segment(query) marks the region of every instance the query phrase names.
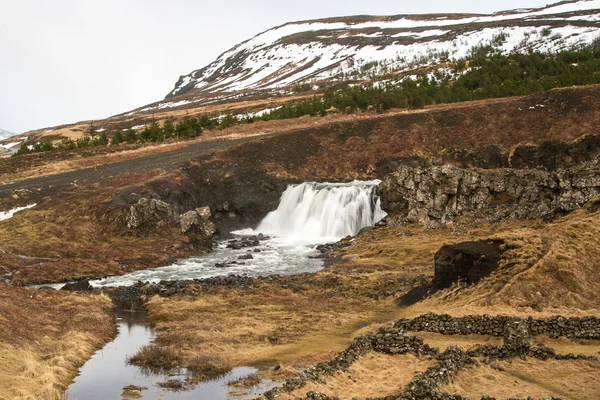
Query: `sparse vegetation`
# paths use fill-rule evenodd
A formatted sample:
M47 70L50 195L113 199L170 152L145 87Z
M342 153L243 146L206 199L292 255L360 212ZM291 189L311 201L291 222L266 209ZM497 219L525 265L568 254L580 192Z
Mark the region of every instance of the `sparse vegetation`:
M214 355L202 355L198 356L195 356L185 363L185 368L191 375L195 381L202 381L215 379L227 374L231 371L231 367L225 363L223 359Z
M251 388L261 383L261 379L258 374L255 373L250 375L238 378L238 379L228 382L228 386L236 387L241 388Z
M182 361L181 354L172 347L151 344L143 347L135 354L127 359L128 364L135 365L153 372L158 372L167 371L180 365Z
M0 284L0 399L60 399L62 393L77 373L77 369L98 349L115 334L111 301L107 296L74 294L62 291L25 289L10 287Z
M103 132L96 136L85 135L75 141L71 139L67 138L56 144L48 142L38 142L32 145L28 145L24 141L15 156L26 154L50 151L71 150L81 149L94 146L106 146L109 144L115 146L124 142L131 144L138 142L144 143L149 142L162 142L169 139L186 140L193 139L201 135L204 127L210 127L215 125L215 122L206 116L200 117L185 117L179 123L175 124L170 120L166 120L161 128L158 122L154 121L139 132L132 128L126 129L124 137L121 131L115 131L110 141L107 135ZM96 132L91 124L90 130Z

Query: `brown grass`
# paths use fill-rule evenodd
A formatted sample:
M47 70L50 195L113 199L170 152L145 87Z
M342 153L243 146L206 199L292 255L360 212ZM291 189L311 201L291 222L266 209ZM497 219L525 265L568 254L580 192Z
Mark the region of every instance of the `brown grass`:
M260 384L261 380L260 376L256 373L247 376L241 377L235 380L228 382L228 386L239 388L244 388L246 389L251 388L259 384Z
M108 225L98 213L101 205L110 201L116 192L122 188L133 184L146 182L156 178L156 170L143 173L126 175L108 182L84 185L65 190L56 195L42 199L36 207L16 214L9 223L0 225L0 242L4 251L0 253L0 264L6 268L6 272L13 272L11 284L22 285L34 283L56 282L123 274L126 270L124 266L131 269L149 268L164 265L192 253L186 246L180 246L182 238L179 231L175 228L158 234L143 236L123 235L119 234L119 228L124 229L124 225Z
M413 355L406 355L392 356L375 353L369 353L350 366L348 371L339 371L329 377L325 378L325 383L309 383L302 388L280 398L285 399L292 399L306 396L306 392L313 391L321 392L333 397L338 397L342 400L350 400L354 398L383 397L400 393L413 377L416 371L423 371L436 364L436 361L425 357L419 358Z
M555 349L558 354L573 354L577 355L581 354L589 356L593 356L600 357L600 340L588 340L570 339L565 337L555 338L551 338L541 335L531 339L534 346L541 347L549 347Z
M477 285L469 288L456 287L454 291L441 293L420 305L421 308L446 309L450 306L454 310L466 307L523 309L529 312L558 311L568 314L579 311L596 315L600 309L600 298L596 289L600 286L600 276L597 272L600 255L600 212L590 213L582 208L551 224L499 233L491 236L505 241L507 250L504 255L500 269Z
M134 399L141 398L142 396L142 392L147 389L146 387L142 387L130 384L123 387L123 392L122 390L121 398L126 399Z
M150 317L158 332L157 344L177 346L187 355L202 354L220 355L228 364L235 365L289 363L293 362L305 365L325 359L346 347L355 331L361 327L356 325L359 321L374 320L380 313L389 319L395 307L391 301L377 303L363 298L346 298L335 295L335 286L331 290L312 287L308 285L291 289L280 288L274 285L264 283L250 290L225 289L218 294L204 294L194 297L153 298L148 305Z
M193 357L186 362L185 367L189 373L193 376L194 380L200 381L216 379L227 374L231 371L231 367L225 363L223 359L220 357L212 355L201 355Z
M503 346L503 338L499 337L480 335L447 335L429 332L414 332L414 334L423 338L425 343L433 347L439 348L441 352L445 351L448 346L455 345L459 346L466 350L474 347L478 345L496 345Z
M600 398L600 382L598 378L600 374L600 363L588 361L559 361L555 360L543 361L529 359L525 361L518 359L511 361L495 362L490 365L482 365L461 371L454 382L441 388L441 390L471 398L479 398L484 394L498 398L525 398L530 395L535 398L552 397L558 397L568 400L595 400Z
M509 301L502 292L503 284L520 280L524 269L508 269L514 273L502 272L484 280L483 284L470 288L453 288L408 308L396 308L393 297L379 300L369 298L370 293L391 290L401 293L410 289L412 280L422 274L432 275L433 255L443 244L502 236L509 244L509 256L513 263L519 258L526 265L537 263L536 258L544 255L539 243L550 241L550 236L574 234L569 226L585 228L577 232L587 237L586 229L597 229L588 219L596 219L597 215L581 211L548 227L538 221L514 221L478 227L463 231L438 230L410 227L413 236L400 236L407 227L388 227L365 233L353 239L349 247L337 252L343 261L317 273L287 278L285 287L273 283L261 282L255 287L247 290L224 288L208 293L199 287L196 295L152 299L149 304L150 317L158 331L157 343L181 348L184 354L213 354L222 356L230 365L273 365L280 363L296 368L328 359L345 348L353 337L400 317L413 316L431 311L457 315L472 314L532 315L539 317L554 315L598 315L598 308L579 307L569 302L556 302L553 306L541 309ZM446 336L419 332L430 345L442 348L457 344L467 348L476 344L501 344L501 339L482 336ZM478 290L498 301L488 306L470 301L472 292L484 297ZM562 283L550 274L537 278L552 283L560 292ZM589 236L590 242L580 244L593 254L596 237ZM591 345L576 353L592 354L595 347ZM586 269L581 279L595 280ZM587 294L588 304L594 304L591 294ZM511 240L520 240L521 247L516 246Z
M292 173L297 178L309 177L346 179L372 177L378 161L388 158L411 157L437 158L453 150L468 150L495 144L508 154L519 144L553 140L569 141L596 131L594 123L600 116L597 105L599 85L559 89L532 96L484 100L452 104L433 105L421 110L393 110L382 116L369 112L349 115L337 114L320 117L304 117L286 120L260 121L252 124L240 125L223 130L208 131L199 140L221 137L239 137L306 128L316 128L316 137L322 146L312 154L303 164L292 171L286 170L282 162L270 161L264 167L277 176L288 176ZM30 157L30 161L17 167L15 159L0 159L0 168L3 172L2 181L7 182L43 174L49 174L108 163L172 149L187 145L173 143L145 146L141 149L119 152L108 156L102 153L114 152L115 148L97 148L89 159L65 153L63 158L55 153ZM267 104L274 105L301 98L284 98L209 106L183 110L168 110L151 115L127 117L120 116L96 122L95 126L149 123L154 118L159 121L169 118L176 119L209 111L241 110ZM59 128L47 134L83 135L89 125L89 121ZM529 105L548 100L549 106L541 110L529 110ZM324 127L329 123L344 123L344 125ZM32 131L27 134L32 137L43 131ZM321 136L319 129L329 133ZM368 128L354 131L362 125Z
M37 291L30 289L11 288L0 285L0 400L25 399L58 399L76 374L78 368L100 347L117 333L112 318L112 304L107 297L95 295L81 295L55 291Z
M127 363L146 369L153 372L157 372L167 371L180 365L182 361L181 354L172 347L161 346L152 344L141 347L134 355L127 358Z

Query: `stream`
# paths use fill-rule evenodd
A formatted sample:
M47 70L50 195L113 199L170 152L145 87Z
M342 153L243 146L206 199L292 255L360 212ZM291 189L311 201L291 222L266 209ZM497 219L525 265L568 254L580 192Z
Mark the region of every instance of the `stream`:
M290 185L282 195L278 208L266 216L257 228L233 232L233 240L219 242L212 253L181 260L169 266L147 270L136 271L120 276L115 276L89 282L94 287L130 286L140 281L149 281L198 279L229 275L262 276L277 274L294 274L317 271L323 267L323 261L317 257L316 245L334 242L346 236L357 234L362 228L374 225L386 215L381 209L377 189L379 181L362 182L357 181L349 183L305 183L298 185ZM264 382L244 393L234 393L226 383L256 373L256 369L252 367L240 367L232 369L230 373L218 379L201 383L190 389L176 391L161 387L159 383L184 377L186 371L178 371L174 374L152 373L128 364L126 360L142 347L151 343L155 334L147 322L145 313L117 310L118 337L95 354L81 369L65 395L65 399L73 400L137 398L156 399L240 399L251 398L273 387L275 382ZM125 397L123 390L128 385L144 388L132 397ZM253 242L248 246L239 244Z
M154 333L147 321L145 313L141 311L116 310L119 335L115 339L93 355L84 365L63 397L68 400L103 400L128 398L122 395L125 387L133 385L144 389L131 391L141 397L131 396L130 398L161 399L167 400L206 399L222 400L231 398L244 399L255 396L269 389L269 382L258 386L241 395L235 394L227 384L239 378L248 376L256 372L256 368L246 367L233 368L227 375L217 379L201 383L191 389L176 391L169 389L163 388L158 384L175 379L185 379L186 371L178 371L170 374L158 373L152 373L139 367L128 364L125 360L134 354L140 348L151 343L154 338Z

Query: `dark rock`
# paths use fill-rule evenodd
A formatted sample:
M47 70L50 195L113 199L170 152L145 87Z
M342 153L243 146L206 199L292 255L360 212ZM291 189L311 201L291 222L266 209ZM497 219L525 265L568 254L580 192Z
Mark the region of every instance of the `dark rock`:
M369 226L362 228L359 232L358 234L360 234L364 233L369 232L375 229L375 227L373 226Z
M481 279L491 274L498 266L501 254L501 248L502 241L476 241L474 242L467 242L451 245L444 245L435 255L434 260L435 264L433 284L437 289L441 289L449 287L454 283L460 280L464 281L468 284L472 284L476 283Z
M531 346L530 343L530 338L527 321L523 318L513 318L508 320L504 328L504 346L517 354L526 354L529 350Z
M42 286L38 288L39 291L48 290L56 290L55 288L48 286Z
M72 283L68 283L64 285L61 289L61 290L68 291L88 291L93 289L89 282L89 279L84 279Z
M238 257L238 260L250 260L254 258L251 254L244 254L246 255L242 255Z
M417 223L432 228L437 228L454 224L457 217L468 217L483 222L491 222L509 219L523 219L552 218L563 213L575 210L600 195L600 159L596 159L568 169L560 169L555 172L536 170L503 169L491 170L463 169L451 165L435 166L428 168L401 166L394 172L385 177L379 188L382 206L387 212L396 214L401 222Z

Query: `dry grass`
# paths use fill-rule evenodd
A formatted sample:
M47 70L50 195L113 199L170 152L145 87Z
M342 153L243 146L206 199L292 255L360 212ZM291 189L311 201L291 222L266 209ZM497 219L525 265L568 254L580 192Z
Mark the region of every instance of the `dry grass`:
M485 394L498 398L524 398L531 396L538 398L555 396L568 400L595 400L600 398L600 382L598 378L600 374L600 363L587 361L559 361L555 360L543 361L529 359L525 361L517 359L512 361L495 362L489 365L482 365L461 371L454 382L441 388L441 390L471 398L479 398Z
M128 268L136 269L161 266L192 253L186 246L176 246L182 239L179 231L174 229L157 234L143 237L119 234L119 228L123 229L124 225L111 225L104 220L99 210L102 204L109 202L117 191L132 184L147 182L156 178L156 170L143 173L126 175L108 182L77 186L59 193L61 194L41 199L36 207L17 214L7 223L0 224L0 239L1 247L4 252L0 252L0 265L5 267L6 272L13 272L11 284L16 285L23 285L34 283L55 282L123 274L125 264Z
M161 346L153 344L149 344L140 349L132 356L127 358L127 363L149 370L149 371L157 373L174 368L180 365L182 361L181 354L172 347Z
M330 396L337 397L343 400L350 400L354 398L383 397L400 393L413 377L416 371L423 371L436 364L436 361L425 357L419 358L413 355L406 355L392 356L375 353L369 353L350 366L349 371L339 371L329 377L325 378L325 383L309 383L302 388L280 398L291 399L305 396L307 392L312 391L322 392Z
M235 380L228 382L228 386L239 388L244 388L246 389L251 388L260 384L261 380L260 376L255 373L244 377L241 377Z
M591 213L582 209L550 224L498 233L490 237L505 240L507 250L504 254L501 267L491 276L483 280L477 285L467 288L460 287L439 294L421 304L420 308L460 310L469 308L525 310L529 313L564 313L568 315L579 312L596 315L600 310L600 297L597 290L600 285L600 276L597 272L600 258L600 212Z
M135 399L142 398L142 392L148 388L129 384L123 387L123 390L121 396L122 399Z
M496 345L503 346L503 338L499 337L480 335L446 335L438 333L426 332L414 332L414 334L423 338L425 343L433 347L439 348L441 352L445 351L448 346L455 345L459 346L466 350L474 347L477 345Z
M225 363L223 359L220 357L212 355L201 355L190 358L185 364L185 367L189 373L193 376L194 380L199 381L210 380L218 378L227 374L231 371L231 367Z
M184 354L220 354L230 365L274 365L280 362L295 368L327 359L345 348L354 336L377 328L383 322L433 311L457 315L476 314L532 315L539 317L554 315L597 315L599 309L567 302L557 302L550 307L532 309L530 305L511 302L501 290L508 284L517 282L530 267L512 266L512 274L503 271L484 280L481 285L470 288L453 288L409 308L396 308L392 298L377 300L368 297L371 292L391 289L400 292L409 290L411 280L421 274L432 275L433 255L443 244L502 236L509 244L509 256L512 263L519 259L526 265L536 264L546 253L540 249L540 243L549 243L551 236L574 234L572 226L578 226L577 233L590 239L579 244L593 264L595 236L588 235L587 229L597 229L591 221L599 216L581 211L548 227L536 221L511 221L494 225L487 225L460 232L411 227L412 236L399 235L407 227L389 227L365 233L355 238L350 246L338 252L343 261L315 274L289 278L285 288L273 283L262 282L248 290L221 288L218 292L205 293L199 288L196 296L154 297L149 304L150 317L159 332L157 342L162 345L179 347ZM475 344L502 344L499 338L476 336L446 336L427 333L421 334L430 345L443 348L455 343L467 348ZM552 283L561 292L563 283L551 274L541 275L538 280ZM479 300L486 296L496 299L495 303L472 301L473 297ZM582 270L581 278L595 281L588 270ZM595 348L591 345L578 353L591 354ZM594 305L592 293L585 295L589 305ZM583 267L589 261L583 256ZM521 247L514 245L518 239Z
M76 374L77 370L96 350L116 334L112 318L112 304L107 297L95 295L81 295L55 291L38 291L27 289L10 288L0 285L0 400L25 399L58 399Z
M230 365L297 363L305 365L326 359L347 346L356 330L361 328L360 321L376 321L378 317L388 319L392 318L395 307L391 301L378 302L362 298L346 298L335 295L335 286L330 289L304 286L295 290L282 288L264 283L251 290L224 289L218 294L205 294L195 297L153 298L148 305L150 317L158 332L157 343L163 345L178 346L185 355L212 354L221 356Z
M451 150L467 150L494 144L509 154L518 144L554 140L568 141L596 131L594 123L600 116L598 109L598 84L584 87L559 89L534 96L486 100L429 106L422 110L393 110L382 116L373 113L335 114L324 117L305 117L285 120L261 121L252 124L240 125L223 130L207 131L200 140L222 137L240 137L314 127L318 132L315 136L322 146L291 172L275 160L264 165L273 175L332 179L372 177L377 163L383 159L403 157L437 157ZM114 148L94 149L100 153L87 157L59 156L55 153L35 157L36 161L15 166L15 160L0 160L0 170L4 170L2 181L6 182L92 166L164 151L188 144L171 144L147 145L143 149L129 150L108 155L102 153L114 152ZM134 125L150 123L153 117L159 121L210 112L233 112L263 106L267 108L300 99L304 96L291 97L206 106L181 110L167 110L153 114L128 117L119 116L95 122L95 126L116 126L125 127L130 123ZM58 128L46 135L82 136L89 126L89 120L80 123ZM550 98L552 106L542 110L528 110L532 102L539 102L541 97ZM44 132L40 130L27 133L31 138ZM324 126L329 123L343 123L344 126ZM402 122L388 117L403 117ZM354 130L362 124L368 128ZM329 132L325 136L319 130Z
M600 340L589 340L569 339L565 337L555 338L551 338L542 335L532 338L532 344L538 347L549 347L555 349L558 354L573 354L577 355L581 354L589 356L593 356L600 357Z

